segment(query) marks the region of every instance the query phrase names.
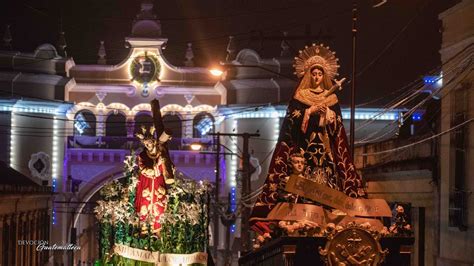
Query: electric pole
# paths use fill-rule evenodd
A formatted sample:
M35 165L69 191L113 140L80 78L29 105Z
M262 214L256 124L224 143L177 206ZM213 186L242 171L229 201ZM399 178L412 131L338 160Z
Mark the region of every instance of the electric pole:
M243 147L242 162L243 160L242 169L242 186L241 197L244 198L251 193L251 186L249 168L250 164L249 145L249 139L252 137L258 137L261 135L257 133L209 133L208 135L220 137L220 136L243 137ZM242 206L241 225L241 251L244 252L250 250L250 230L249 223L250 209L244 205Z
M242 133L243 141L243 152L242 187L242 193L241 198L246 198L250 194L251 190L251 186L249 168L250 163L249 146L249 137L257 137L261 135L257 134ZM250 250L250 228L249 224L250 212L250 208L242 204L241 229L241 237L242 245L241 251L245 252Z
M353 0L352 15L352 69L351 92L351 109L350 132L350 149L353 163L354 163L355 141L355 101L356 79L356 51L357 29L357 0Z
M215 135L216 151L216 155L215 176L216 180L215 181L215 205L213 218L214 224L214 253L216 257L216 262L217 260L218 254L219 232L219 226L220 224L218 211L219 205L218 206L219 201L220 187L220 137L219 132Z
M213 216L212 218L214 226L213 229L213 253L217 260L218 255L219 231L220 222L219 215L219 201L221 181L220 174L220 155L238 155L233 153L222 152L220 151L221 145L220 140L221 132L211 133L207 135L215 136L214 141L216 148L216 152L209 152L203 151L199 153L204 154L215 154L215 191L214 189L215 204L213 210Z

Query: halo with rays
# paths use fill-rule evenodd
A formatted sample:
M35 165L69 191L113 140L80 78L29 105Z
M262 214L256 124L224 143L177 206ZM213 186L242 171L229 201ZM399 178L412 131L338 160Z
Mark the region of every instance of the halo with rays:
M328 45L326 47L322 44L317 45L313 43L311 46L305 46L305 49L299 51L299 55L295 58L295 62L293 66L295 67L295 73L299 78L303 77L306 72L310 69L315 66L319 66L323 68L325 72L330 78L330 79L334 79L338 74L337 72L339 67L338 62L338 58L336 58L335 53L330 50Z

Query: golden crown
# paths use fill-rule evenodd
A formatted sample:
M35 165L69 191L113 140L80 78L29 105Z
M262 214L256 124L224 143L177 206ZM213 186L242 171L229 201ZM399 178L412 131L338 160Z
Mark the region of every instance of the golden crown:
M338 74L337 72L339 67L338 62L338 58L336 58L335 53L330 50L328 45L326 48L322 43L318 45L313 43L312 46L305 46L305 49L299 51L299 55L295 59L295 64L293 65L295 68L295 74L300 78L304 76L307 71L315 66L319 66L323 68L326 75L328 75L330 79L334 79Z

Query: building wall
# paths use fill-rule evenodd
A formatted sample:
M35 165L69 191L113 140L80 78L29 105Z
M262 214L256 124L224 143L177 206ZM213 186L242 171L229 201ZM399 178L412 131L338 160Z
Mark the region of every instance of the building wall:
M355 167L360 170L366 184L367 192L370 198L377 198L384 199L388 202L411 203L412 224L414 231L415 242L412 251L412 265L433 265L433 259L435 252L436 223L437 219L435 197L437 190L434 180L433 170L436 166L435 156L432 151L433 142L428 142L395 152L380 154L376 152L390 150L417 141L412 139L393 139L377 143L360 146L355 149ZM363 157L362 154L369 154ZM427 136L419 136L423 138Z
M437 265L472 265L474 261L474 213L474 197L468 195L474 188L474 144L474 124L468 121L466 125L441 137L440 150L441 173L440 204L439 253L437 259ZM443 23L443 36L441 54L444 75L443 79L444 87L442 93L442 108L441 131L446 131L463 121L456 120L455 114L463 109L465 115L464 122L474 118L474 108L472 104L474 97L473 89L474 75L471 64L465 60L472 60L474 51L473 47L474 39L474 1L463 1L439 15ZM450 207L454 207L452 199L456 192L466 197L464 210L467 215L463 220L464 226L450 226ZM463 150L465 161L464 167L460 165L459 152L456 156L456 133L464 130L465 136ZM459 168L465 168L463 177L459 175ZM463 180L461 186L459 180ZM460 98L459 93L463 94Z
M149 104L151 100L155 99L155 98L159 99L161 107L162 107L168 104L177 104L183 106L188 104L184 96L185 95L166 95L159 97L155 94L151 92L149 97L144 97L140 95L130 96L124 93L107 93L103 101L104 105L108 105L112 103L119 103L124 104L130 108L131 108L139 104ZM69 101L77 103L84 102L89 102L93 104L99 103L95 92L73 92L75 91L69 93ZM194 106L205 104L213 106L220 104L220 95L196 95L191 103ZM100 91L100 86L98 86L98 91ZM192 93L191 89L189 93Z
M9 163L10 157L10 141L11 119L11 112L0 112L0 144L1 142L0 149L0 161L5 161L3 162Z
M36 245L21 244L17 241L26 240L40 240L50 242L49 232L50 220L49 201L50 197L48 194L26 195L23 193L10 193L3 191L0 197L0 265L45 265L49 256L47 251L37 252L35 249Z
M43 152L48 155L52 164L52 179L47 180L51 186L54 178L58 184L55 184L57 191L61 191L62 187L62 163L64 144L62 137L64 136L64 130L59 130L65 127L61 117L57 117L56 122L53 115L46 114L18 113L13 113L14 129L13 133L14 137L12 159L11 163L13 168L25 175L31 176L28 164L32 155L39 152ZM58 128L55 132L55 127Z

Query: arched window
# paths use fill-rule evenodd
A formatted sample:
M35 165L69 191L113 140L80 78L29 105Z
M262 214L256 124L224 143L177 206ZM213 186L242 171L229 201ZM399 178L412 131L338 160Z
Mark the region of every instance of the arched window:
M163 116L163 120L164 126L166 129L170 129L172 132L172 137L174 138L178 138L178 139L182 138L182 124L180 116L176 114L167 114Z
M214 117L210 114L206 112L201 112L196 115L193 120L193 137L196 138L200 138L204 137L208 133L213 133L215 129L214 122Z
M90 111L88 110L81 110L76 113L74 120L74 135L77 136L95 136L96 134L96 118L94 114Z
M105 131L106 136L127 136L126 123L126 116L121 113L115 113L117 114L112 113L107 117L106 122L106 133Z
M147 112L139 112L135 117L134 119L135 123L134 134L139 133L141 133L141 126L145 126L147 130L153 125L153 119L151 115Z

